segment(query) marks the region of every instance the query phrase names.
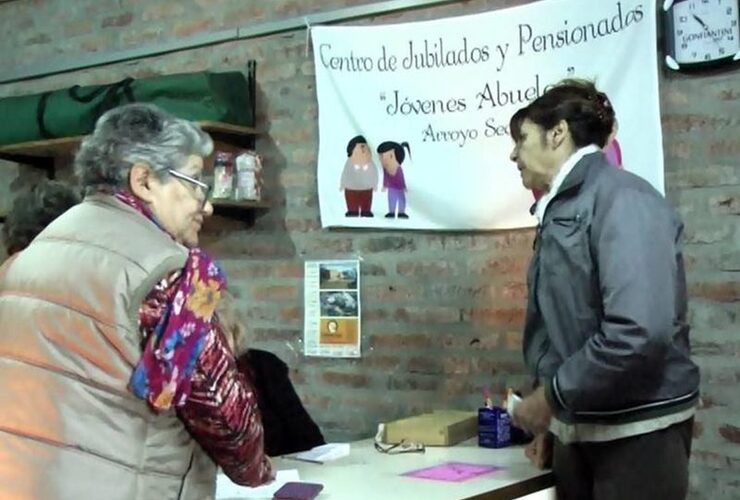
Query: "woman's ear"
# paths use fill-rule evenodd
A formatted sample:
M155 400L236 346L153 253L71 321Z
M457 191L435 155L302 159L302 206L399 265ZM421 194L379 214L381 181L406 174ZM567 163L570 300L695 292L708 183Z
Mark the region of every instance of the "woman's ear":
M570 132L568 124L565 120L561 120L550 130L551 138L551 143L554 149L558 149L568 137Z
M150 203L154 197L151 189L152 177L152 171L145 163L135 163L131 168L129 172L129 188L132 194L145 202Z

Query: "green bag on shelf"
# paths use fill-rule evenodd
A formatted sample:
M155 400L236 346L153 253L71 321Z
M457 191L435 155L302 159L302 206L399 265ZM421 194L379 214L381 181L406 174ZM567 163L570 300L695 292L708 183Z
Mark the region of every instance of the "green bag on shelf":
M176 74L144 79L127 78L111 84L94 86L80 86L32 95L4 98L0 99L0 146L38 140L86 135L93 131L96 120L106 111L117 106L131 102L145 102L155 104L178 117L194 121L217 121L242 126L253 127L255 122L254 61L249 63L249 80L240 72L203 72Z

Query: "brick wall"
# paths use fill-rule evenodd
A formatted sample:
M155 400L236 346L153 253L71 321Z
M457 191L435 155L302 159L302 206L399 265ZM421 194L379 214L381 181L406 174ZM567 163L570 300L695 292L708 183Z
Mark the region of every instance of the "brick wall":
M318 153L313 58L306 57L304 31L199 49L0 86L0 97L74 85L113 81L128 75L139 77L185 71L240 68L248 58L258 60L258 121L265 133L256 143L268 166L267 191L274 204L250 229L243 222L225 219L212 220L205 236L206 246L222 260L248 319L253 345L272 350L288 362L299 393L327 435L334 440L371 435L378 421L438 407L477 407L483 385L498 389L527 382L519 352L525 292L524 273L533 238L530 230L487 233L394 232L320 229L315 168ZM694 351L703 372L703 405L697 417L691 475L693 498L740 498L740 408L737 385L740 380L740 148L740 80L738 70L700 76L661 75L667 195L685 218ZM306 1L174 0L19 0L0 4L0 33L11 33L0 41L0 68L138 46L188 35L372 2L345 0ZM359 360L306 359L302 355L302 264L305 259L362 257L363 358ZM471 1L360 20L357 25L429 19L500 8L526 1ZM1 203L24 182L13 165L0 164Z

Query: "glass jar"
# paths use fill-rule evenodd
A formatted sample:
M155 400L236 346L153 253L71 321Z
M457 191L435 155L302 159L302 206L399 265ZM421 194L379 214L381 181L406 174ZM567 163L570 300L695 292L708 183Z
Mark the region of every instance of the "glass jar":
M214 163L213 199L227 199L232 198L234 191L234 167L233 154L223 151L217 151Z
M236 188L235 199L240 200L260 201L261 197L261 164L259 156L253 152L247 151L237 156L236 161Z

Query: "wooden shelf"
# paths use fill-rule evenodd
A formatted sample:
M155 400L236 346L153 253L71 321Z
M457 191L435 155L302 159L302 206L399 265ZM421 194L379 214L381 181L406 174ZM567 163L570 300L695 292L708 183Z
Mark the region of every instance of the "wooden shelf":
M264 208L268 208L271 206L269 202L265 200L253 201L246 200L242 201L223 199L210 199L211 203L215 209L223 208L228 209L241 209Z
M54 157L71 155L80 143L81 137L69 137L67 138L41 140L2 146L0 146L0 154L25 156L34 157Z
M73 156L80 144L84 136L77 136L63 138L31 141L22 143L0 146L0 158L46 169L50 178L54 176L54 158ZM214 121L200 121L199 124L203 130L209 133L217 145L217 149L235 152L242 149L254 149L254 140L259 133L255 128ZM264 200L256 201L241 201L226 199L215 199L211 200L215 213L235 217L241 217L245 212L249 219L253 221L255 209L266 209L271 206L269 202ZM206 162L206 168L212 168L213 154ZM6 214L0 214L0 223L4 220Z
M43 158L70 156L74 153L84 136L76 136L63 138L32 141L22 143L0 146L0 157L5 156ZM228 140L237 137L250 139L257 135L258 131L254 128L235 125L226 123L209 121L198 122L204 131L212 135L215 141L225 136Z

